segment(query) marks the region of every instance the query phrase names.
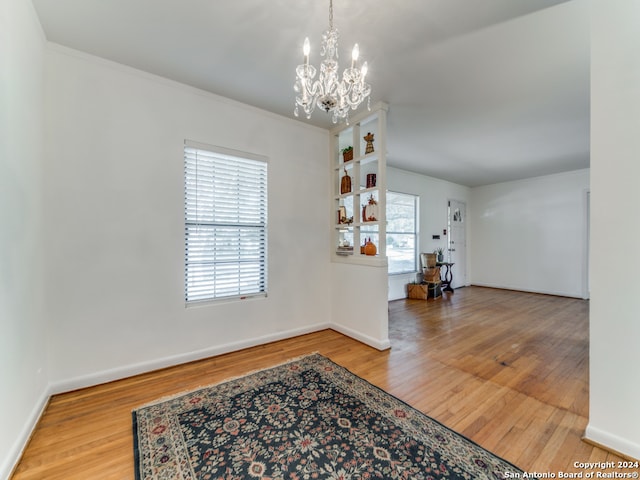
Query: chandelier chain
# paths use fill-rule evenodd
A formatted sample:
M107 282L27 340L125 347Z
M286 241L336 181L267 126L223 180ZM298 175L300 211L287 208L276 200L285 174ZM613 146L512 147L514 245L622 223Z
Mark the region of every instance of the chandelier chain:
M330 0L329 11L329 28L332 29L333 29L333 2L334 1Z

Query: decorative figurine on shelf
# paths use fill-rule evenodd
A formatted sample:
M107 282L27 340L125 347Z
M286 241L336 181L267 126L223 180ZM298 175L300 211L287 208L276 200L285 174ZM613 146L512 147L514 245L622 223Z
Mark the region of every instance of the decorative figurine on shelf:
M340 205L337 211L337 224L341 224L345 223L346 219L346 207Z
M376 186L377 175L374 173L368 173L366 177L366 188L372 188Z
M343 194L350 193L352 188L352 182L351 178L348 174L346 168L344 170L344 175L341 180L341 194Z
M353 216L349 217L347 217L346 207L341 205L337 211L337 223L340 224L345 224L349 225L354 222L353 221Z
M344 238L340 238L338 244L337 251L336 249L336 254L340 255L341 256L352 255L353 253L353 247L350 243L348 239Z
M375 135L370 132L368 132L366 136L362 137L366 142L365 154L369 154L374 152L374 148L373 144L374 140L374 136Z
M366 243L364 247L364 251L365 255L371 256L375 256L377 252L377 248L375 244L372 242L370 238L369 238Z
M368 200L368 204L363 205L362 220L364 222L378 221L379 211L377 202L374 198L372 194Z
M351 161L353 158L354 153L353 150L353 146L349 146L343 149L342 148L343 160L344 162Z

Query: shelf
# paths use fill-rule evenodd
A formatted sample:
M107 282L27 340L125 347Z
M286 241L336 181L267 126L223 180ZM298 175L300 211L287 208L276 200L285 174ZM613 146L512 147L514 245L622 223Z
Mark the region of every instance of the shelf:
M356 190L348 193L336 195L334 198L336 200L344 199L355 195L365 195L368 193L373 193L379 191L379 187L378 186L374 187Z
M356 164L365 165L379 160L379 152L374 152L369 154L355 158L352 160L345 162L339 159L339 162L335 168L335 170L341 170L344 168L348 168L353 166Z
M350 197L354 195L354 192L349 192L351 193L348 193L337 195L333 198L336 200L344 199Z
M352 264L364 266L378 267L382 267L387 268L388 264L387 257L378 255L374 256L368 256L360 254L348 255L342 255L334 254L333 257L334 262Z
M374 152L367 155L357 158L359 159L353 159L356 161L360 163L360 165L363 165L377 161L378 161L378 152Z
M383 103L376 110L363 115L358 115L359 120L353 119L350 126L338 126L331 130L330 169L332 173L332 200L331 213L332 246L331 261L365 266L386 267L388 264L386 256L386 117L387 107ZM379 209L368 209L370 215L374 216L379 220L368 222L362 222L363 204L367 204L370 197L374 197ZM377 248L377 256L367 256L360 253L359 247L369 236ZM353 145L355 158L344 163L341 150ZM368 154L364 154L368 145L364 138L370 131L374 136L374 151ZM344 178L344 170L351 179L351 191L347 193L340 193ZM353 219L352 223L336 223L336 212ZM346 244L355 246L355 252L337 246Z
M379 226L380 225L380 221L372 221L368 222L353 222L349 224L345 223L341 224L336 224L334 225L336 229L359 227Z
M372 187L363 189L357 190L354 192L353 193L357 194L362 195L379 191L379 187L377 185L376 187Z

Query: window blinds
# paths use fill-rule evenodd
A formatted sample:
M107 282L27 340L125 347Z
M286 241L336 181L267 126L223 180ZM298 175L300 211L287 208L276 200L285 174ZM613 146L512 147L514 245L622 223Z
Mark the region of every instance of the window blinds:
M265 160L248 154L229 151L215 147L206 147L190 142L185 142L184 155L185 197L185 299L187 303L226 298L239 298L255 295L264 295L267 291L267 164Z
M417 247L418 243L417 212L418 197L413 195L387 191L386 201L387 235L388 274L416 272Z

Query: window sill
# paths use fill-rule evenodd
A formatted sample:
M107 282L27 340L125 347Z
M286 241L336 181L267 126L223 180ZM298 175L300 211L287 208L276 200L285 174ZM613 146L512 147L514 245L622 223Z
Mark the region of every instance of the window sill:
M258 300L262 299L267 298L268 295L265 291L265 293L237 296L220 298L218 299L210 299L198 301L186 302L185 304L185 308L188 309L204 307L231 303L235 303Z

